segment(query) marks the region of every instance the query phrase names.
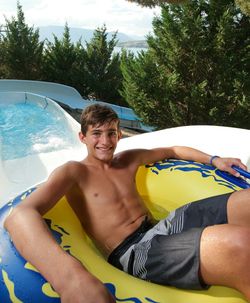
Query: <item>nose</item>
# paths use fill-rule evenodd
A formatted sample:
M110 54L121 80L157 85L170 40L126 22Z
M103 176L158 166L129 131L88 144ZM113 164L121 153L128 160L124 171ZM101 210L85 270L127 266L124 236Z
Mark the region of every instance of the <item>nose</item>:
M110 140L110 138L108 134L104 133L103 133L101 137L101 143L105 145L109 144Z

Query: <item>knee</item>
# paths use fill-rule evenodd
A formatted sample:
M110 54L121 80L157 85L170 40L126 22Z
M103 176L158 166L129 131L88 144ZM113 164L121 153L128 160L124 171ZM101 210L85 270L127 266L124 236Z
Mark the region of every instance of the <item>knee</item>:
M250 228L241 227L236 225L225 224L206 228L201 239L201 271L201 275L206 283L212 285L222 285L232 287L245 292L250 283Z
M242 292L246 295L246 297L250 298L250 289L249 285L250 281L250 229L245 229L241 230L238 235L233 242L233 253L236 255L232 258L232 262L230 262L230 266L236 274L235 273L236 280L234 284L233 284L236 288L237 289Z
M244 192L244 196L246 197L246 200L249 200L250 198L250 188L245 189L240 191L238 191L242 193L242 196Z
M240 228L237 232L236 234L232 235L232 237L233 241L230 241L229 248L230 251L231 249L231 254L235 257L237 257L239 263L240 263L244 266L248 266L250 259L250 229L248 228Z

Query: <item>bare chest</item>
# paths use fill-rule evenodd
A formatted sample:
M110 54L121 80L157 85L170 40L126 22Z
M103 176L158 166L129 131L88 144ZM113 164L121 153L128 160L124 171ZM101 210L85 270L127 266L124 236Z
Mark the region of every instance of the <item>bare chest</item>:
M141 199L137 191L135 181L135 175L128 170L120 169L109 170L108 172L91 169L91 171L83 175L79 180L77 188L71 192L68 199L75 212L80 220L86 232L101 246L104 251L111 251L125 237L133 231L135 221L137 226L138 218L144 217L147 212Z
M124 201L129 200L135 195L137 195L137 192L135 183L135 179L133 175L126 171L112 170L114 171L108 173L95 171L91 171L91 173L81 181L80 187L84 197L87 204L110 204L116 203L119 201Z

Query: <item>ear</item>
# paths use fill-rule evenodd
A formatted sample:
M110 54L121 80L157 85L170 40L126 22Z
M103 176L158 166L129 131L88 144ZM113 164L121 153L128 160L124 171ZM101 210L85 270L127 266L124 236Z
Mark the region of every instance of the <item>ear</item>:
M119 128L118 133L118 139L119 141L122 137L122 132Z
M80 141L85 144L85 138L86 136L80 131L78 134Z

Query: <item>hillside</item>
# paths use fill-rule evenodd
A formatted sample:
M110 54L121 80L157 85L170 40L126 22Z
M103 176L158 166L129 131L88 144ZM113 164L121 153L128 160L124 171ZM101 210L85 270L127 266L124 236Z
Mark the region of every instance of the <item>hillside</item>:
M120 42L116 45L119 47L130 48L148 48L148 46L146 40L135 40L131 41Z
M54 41L53 36L53 34L59 38L59 39L62 38L64 31L64 26L40 26L39 29L40 39L41 41L46 39L52 42ZM80 38L82 42L86 42L85 41L89 42L93 36L93 34L94 30L81 28L70 27L70 33L71 41L74 43L78 42ZM117 38L119 42L119 43L124 42L137 40L141 39L141 40L145 37L140 37L130 36L124 33L117 32ZM110 39L114 33L115 32L108 32L108 38Z

